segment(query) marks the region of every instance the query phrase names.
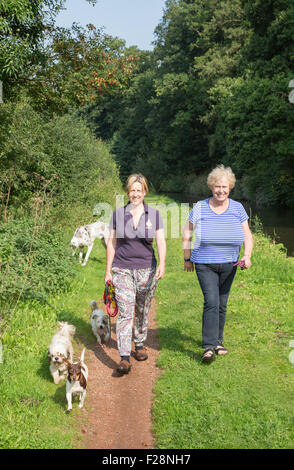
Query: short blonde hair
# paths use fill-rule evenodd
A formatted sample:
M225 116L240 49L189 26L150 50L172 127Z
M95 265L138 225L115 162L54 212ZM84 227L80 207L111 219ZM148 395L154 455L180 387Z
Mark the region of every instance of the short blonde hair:
M149 190L147 180L143 175L139 173L140 174L133 174L128 177L125 188L126 188L127 195L128 194L129 194L131 186L135 183L137 182L140 183L145 194L146 196L149 192Z
M222 164L220 164L215 167L209 174L207 178L207 184L210 189L224 177L228 179L230 189L234 188L236 181L235 175L230 167L226 167Z

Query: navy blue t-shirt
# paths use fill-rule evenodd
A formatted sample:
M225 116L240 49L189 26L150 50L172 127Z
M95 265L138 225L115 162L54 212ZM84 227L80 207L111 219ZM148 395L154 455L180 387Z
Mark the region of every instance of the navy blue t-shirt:
M163 228L163 222L159 211L149 206L144 201L144 211L141 216L136 230L133 224L133 218L131 213L129 204L114 211L110 223L110 229L116 230L116 239L117 241L115 254L112 266L124 269L138 269L156 267L156 259L152 244L156 234L156 231Z

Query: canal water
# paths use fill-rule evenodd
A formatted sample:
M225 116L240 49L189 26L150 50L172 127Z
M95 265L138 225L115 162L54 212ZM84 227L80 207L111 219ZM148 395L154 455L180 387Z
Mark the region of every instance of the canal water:
M288 256L294 256L294 209L278 208L267 208L255 207L246 202L243 203L243 204L248 214L253 218L256 214L262 223L264 232L270 236L277 243L282 243L286 247Z
M256 215L261 222L263 227L263 231L273 239L277 243L282 243L287 250L287 256L294 257L294 209L280 208L275 207L271 208L267 208L257 207L247 202L240 201L244 206L252 222ZM188 203L192 205L199 200L190 195L171 193L168 195L177 201L183 203Z

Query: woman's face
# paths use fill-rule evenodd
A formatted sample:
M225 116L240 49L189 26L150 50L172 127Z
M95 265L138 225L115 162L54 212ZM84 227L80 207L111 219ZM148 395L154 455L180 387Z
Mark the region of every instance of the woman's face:
M142 203L145 195L145 192L143 191L142 184L138 182L136 182L131 185L128 195L130 202L135 205L138 205Z
M215 185L211 188L213 197L217 202L222 203L220 202L225 202L228 197L230 192L230 188L228 179L224 176L219 181L215 183Z

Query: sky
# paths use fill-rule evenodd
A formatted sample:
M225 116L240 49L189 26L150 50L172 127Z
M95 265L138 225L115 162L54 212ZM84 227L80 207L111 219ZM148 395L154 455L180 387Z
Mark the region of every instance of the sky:
M163 15L163 11L165 4L165 0L98 0L94 7L83 0L67 0L65 5L66 10L60 12L56 19L56 26L70 27L74 21L82 26L85 26L90 23L97 27L105 27L104 32L112 36L117 36L121 39L125 39L127 47L135 45L144 50L152 50L153 47L151 43L154 39L153 33L155 28L159 23Z

